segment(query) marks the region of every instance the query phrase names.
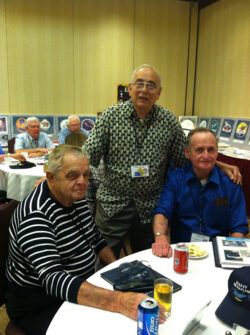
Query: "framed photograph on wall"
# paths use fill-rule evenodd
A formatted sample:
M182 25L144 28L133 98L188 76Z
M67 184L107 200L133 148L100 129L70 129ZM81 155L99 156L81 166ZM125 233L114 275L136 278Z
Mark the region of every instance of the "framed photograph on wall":
M80 116L81 126L84 129L89 132L91 132L93 129L95 125L96 119L98 117L94 116Z
M198 127L201 128L201 127L208 128L209 123L210 119L209 118L201 117L200 116L198 123Z
M221 120L220 118L211 118L209 125L209 129L214 132L215 135L219 134L218 133L220 128Z
M195 128L196 128L197 124L198 117L196 116L179 116L179 121L182 128L186 136L188 135L189 131Z
M10 125L9 120L9 116L5 115L0 115L0 142L2 147L6 147L8 143L7 141L11 138L10 133L10 128L9 130Z
M247 134L249 127L250 121L248 120L237 120L236 128L235 129L233 138L233 142L238 143L244 144L243 143L245 142L247 135Z
M222 126L219 137L220 137L221 140L229 141L232 136L235 123L236 120L235 119L231 119L227 118L228 119L224 119L222 123Z
M123 103L128 100L130 99L128 85L124 84L118 84L117 89L117 103L119 104Z
M39 116L34 116L39 119L40 123L40 130L45 133L53 140L56 138L56 131L55 127L54 116L48 115L37 115ZM16 136L21 133L25 132L25 123L27 119L28 118L33 116L31 115L26 115L22 116L18 115L14 115L11 122L12 126L12 132L13 136Z

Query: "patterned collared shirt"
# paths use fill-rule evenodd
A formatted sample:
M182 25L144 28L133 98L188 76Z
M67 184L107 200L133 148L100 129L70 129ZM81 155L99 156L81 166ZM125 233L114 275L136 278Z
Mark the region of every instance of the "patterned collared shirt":
M184 153L185 136L177 119L171 112L155 104L145 120L140 120L135 112L132 101L130 100L122 104L112 106L104 111L104 113L98 118L94 129L85 144L85 148L89 155L91 165L97 167L102 157L104 162L104 172L100 186L97 192L97 197L101 202L103 208L110 217L114 215L126 207L131 201L135 202L142 223L148 223L152 218L152 212L158 201L164 182L168 162L170 160L178 167L182 166L186 161ZM132 178L131 169L132 166L141 166L146 164L149 169L149 176L138 178Z

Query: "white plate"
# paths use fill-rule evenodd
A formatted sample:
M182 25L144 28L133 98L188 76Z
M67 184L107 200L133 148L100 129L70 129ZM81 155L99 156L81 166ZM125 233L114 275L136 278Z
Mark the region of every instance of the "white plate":
M189 258L192 259L200 259L204 258L208 256L208 254L207 250L203 249L200 249L200 251L206 251L206 253L204 255L198 256L189 255Z

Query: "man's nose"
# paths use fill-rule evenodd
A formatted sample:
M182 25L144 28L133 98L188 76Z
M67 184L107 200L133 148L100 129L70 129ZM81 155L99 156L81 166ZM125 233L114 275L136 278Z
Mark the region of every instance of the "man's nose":
M207 149L206 148L203 152L203 156L206 157L210 156L209 155L209 153Z
M82 175L80 176L79 177L77 180L78 183L83 185L86 184L87 186L88 182L88 177Z

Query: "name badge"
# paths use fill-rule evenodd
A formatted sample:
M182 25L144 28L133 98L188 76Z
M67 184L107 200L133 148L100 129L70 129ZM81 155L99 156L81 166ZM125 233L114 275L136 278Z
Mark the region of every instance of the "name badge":
M228 206L228 199L226 198L216 198L214 202L215 206L221 207L226 206Z
M191 242L208 242L210 240L210 236L206 235L207 234L196 233L192 233L191 236Z
M149 176L149 169L148 165L140 165L138 166L131 166L131 172L132 178L136 178L147 177Z

